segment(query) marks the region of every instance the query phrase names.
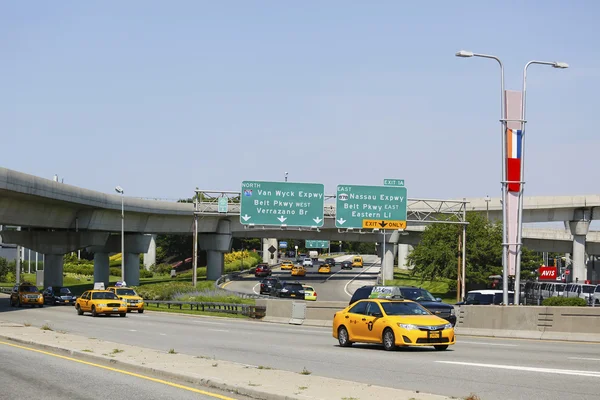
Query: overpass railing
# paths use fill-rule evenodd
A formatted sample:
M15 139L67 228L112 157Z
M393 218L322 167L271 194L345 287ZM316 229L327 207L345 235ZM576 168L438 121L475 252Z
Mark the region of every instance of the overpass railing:
M440 223L467 224L466 219L466 211L468 202L465 200L457 200L423 199L407 198L407 223ZM195 213L200 216L205 215L239 215L241 208L240 200L241 192L237 191L221 191L201 190L197 189L195 199L197 199ZM324 217L332 219L335 218L336 208L334 204L329 203L324 205ZM219 212L219 199L226 198L228 203L226 212ZM337 199L335 195L325 195L325 201Z
M166 307L168 309L177 309L181 310L186 309L199 311L232 314L242 315L254 318L263 318L266 312L266 307L248 304L228 303L204 302L167 301L161 300L143 300L148 306L155 305L157 309ZM153 308L149 307L146 309L150 310Z
M12 292L12 287L0 287L0 293L4 293L9 294Z

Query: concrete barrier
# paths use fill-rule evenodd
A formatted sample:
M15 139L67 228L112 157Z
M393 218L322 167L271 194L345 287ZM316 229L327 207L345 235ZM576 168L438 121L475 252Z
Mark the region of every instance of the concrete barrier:
M529 306L525 307L483 306L470 305L460 307L456 329L457 334L512 338L519 338L600 342L600 308L576 307L557 307Z
M349 304L346 302L340 302L322 301L324 302L301 301L282 299L265 300L261 299L256 301L256 305L264 305L266 308L266 313L263 321L269 322L286 323L292 323L313 326L331 327L334 313L343 309ZM306 308L304 315L304 319L298 321L299 318L293 318L293 303L301 303L305 304Z
M504 338L518 338L548 340L560 340L594 342L600 342L600 307L556 307L534 306L482 306L471 305L460 307L457 312L457 317L456 333L460 335L468 335ZM319 301L315 302L280 299L258 299L256 305L266 306L266 314L263 320L267 322L299 324L311 326L332 327L334 313L347 307L347 302ZM297 306L303 304L302 308Z

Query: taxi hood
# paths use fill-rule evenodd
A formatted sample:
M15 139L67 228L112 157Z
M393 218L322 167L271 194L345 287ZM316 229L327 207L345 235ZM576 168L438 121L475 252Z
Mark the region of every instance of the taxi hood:
M417 325L436 326L448 324L448 321L436 316L432 315L402 315L400 316L389 316L392 318L398 318L402 320L402 323L405 323Z

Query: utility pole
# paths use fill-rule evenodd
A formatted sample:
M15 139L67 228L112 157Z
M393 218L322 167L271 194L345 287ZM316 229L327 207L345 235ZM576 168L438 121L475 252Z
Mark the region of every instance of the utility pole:
M457 302L460 302L464 296L462 293L461 276L462 276L461 271L461 255L462 243L461 245L462 239L462 233L458 235L458 242L457 275Z

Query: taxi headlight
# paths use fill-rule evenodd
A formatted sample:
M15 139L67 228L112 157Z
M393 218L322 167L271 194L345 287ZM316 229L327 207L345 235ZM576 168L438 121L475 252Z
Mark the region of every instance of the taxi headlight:
M122 307L127 307L127 303L122 303Z
M43 298L42 294L38 294L38 299L39 299Z
M416 325L412 324L406 324L398 323L398 326L404 329L409 330L417 330L419 329Z
M98 307L105 308L103 307L107 307L107 305L105 303L102 303L98 304Z
M451 323L447 323L449 324L444 325L444 328L442 329L452 329L453 327Z
M456 315L455 309L453 306L450 311L450 315Z

